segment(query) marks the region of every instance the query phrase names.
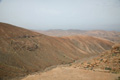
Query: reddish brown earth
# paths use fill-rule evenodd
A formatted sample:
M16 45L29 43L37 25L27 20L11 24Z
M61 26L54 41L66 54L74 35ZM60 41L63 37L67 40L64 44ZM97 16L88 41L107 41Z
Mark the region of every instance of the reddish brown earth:
M21 76L24 76L35 72L42 71L46 68L54 65L70 63L75 61L76 60L81 59L81 58L90 56L97 55L102 52L111 48L114 43L110 41L97 38L88 36L80 36L62 37L52 37L48 36L35 32L18 27L9 24L1 23L0 24L0 80L9 79Z
M120 44L115 44L117 45L114 45L110 51L106 51L99 56L98 56L94 58L93 57L82 59L78 62L73 63L69 66L59 66L49 71L41 73L38 73L25 77L22 79L20 80L120 80Z

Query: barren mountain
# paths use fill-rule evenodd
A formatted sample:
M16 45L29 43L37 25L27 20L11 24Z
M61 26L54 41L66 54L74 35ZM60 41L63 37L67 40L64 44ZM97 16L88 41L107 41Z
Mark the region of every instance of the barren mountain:
M30 75L20 80L67 80L65 79L70 80L120 80L120 44L117 44L113 46L112 49L104 52L100 55L94 58L93 57L81 59L81 60L71 64L72 65L65 65L67 66L60 65L62 66L57 66L57 67L53 69L42 73L38 73L36 74Z
M99 54L100 53L104 51L110 49L113 44L113 43L107 40L105 40L93 37L85 36L79 36L61 37L52 37L48 36L35 32L18 27L9 24L1 23L0 24L0 80L9 79L14 78L20 76L24 76L30 74L34 72L42 71L46 68L53 65L63 64L70 63L81 58Z
M35 30L38 32L51 36L69 36L73 35L71 36L76 35L86 35L91 36L98 37L113 41L114 42L120 42L120 32L112 31L96 30L87 31L83 30L71 30L73 29L69 30L61 30L57 29L59 30L51 30L45 31L37 30L39 31Z

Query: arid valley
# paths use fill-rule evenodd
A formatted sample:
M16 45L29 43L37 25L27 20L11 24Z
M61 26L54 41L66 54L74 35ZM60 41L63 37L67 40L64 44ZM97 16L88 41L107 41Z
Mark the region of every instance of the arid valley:
M0 80L120 80L120 0L0 0Z
M33 31L22 28L8 24L4 23L0 23L0 75L0 80L119 80L120 78L120 47L119 40L118 41L113 41L114 38L111 41L111 36L113 37L120 38L119 33L120 35L120 32L109 32L106 31L107 33L112 34L109 39L99 37L100 34L95 34L99 36L98 37L86 35L76 34L78 35L60 36L61 37L55 36L49 36ZM100 33L105 34L105 33L99 31Z

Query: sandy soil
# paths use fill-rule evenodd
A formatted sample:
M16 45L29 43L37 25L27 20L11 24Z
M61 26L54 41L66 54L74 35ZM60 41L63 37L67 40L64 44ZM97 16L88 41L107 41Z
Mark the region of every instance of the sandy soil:
M67 67L69 66L65 67L60 66L58 67L57 67L49 71L45 72L32 75L30 75L22 79L23 80L114 80L118 78L119 74L115 74L109 73L99 72L88 70L81 69L77 68L72 67L74 66L71 66Z

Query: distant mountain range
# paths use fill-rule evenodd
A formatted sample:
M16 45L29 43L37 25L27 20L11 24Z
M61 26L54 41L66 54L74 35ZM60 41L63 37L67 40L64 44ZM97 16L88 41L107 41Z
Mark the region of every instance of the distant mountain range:
M18 27L8 24L4 23L0 23L0 80L9 80L16 77L23 76L30 74L35 72L42 71L46 68L54 65L70 63L75 61L76 60L81 59L81 58L90 56L97 55L102 52L111 48L114 43L108 40L98 38L85 35L72 36L60 37L55 37L49 36L39 33L28 30ZM73 34L76 30L71 33L73 31L69 30L71 31L63 31L63 34L65 32ZM113 32L113 35L116 35L114 34L118 32ZM61 31L58 31L60 36ZM76 34L80 32L79 29L78 32ZM57 32L56 30L56 34L57 36ZM107 36L109 34L108 32ZM81 33L83 32L82 30Z
M111 31L97 30L92 30L88 31L84 30L76 30L72 29L68 30L63 30L57 29L59 30L50 30L44 31L40 30L36 30L36 32L38 32L42 33L46 35L53 36L59 36L57 37L63 36L67 36L80 35L85 35L97 37L102 38L113 41L114 42L118 42L119 44L120 40L120 32L115 31Z

